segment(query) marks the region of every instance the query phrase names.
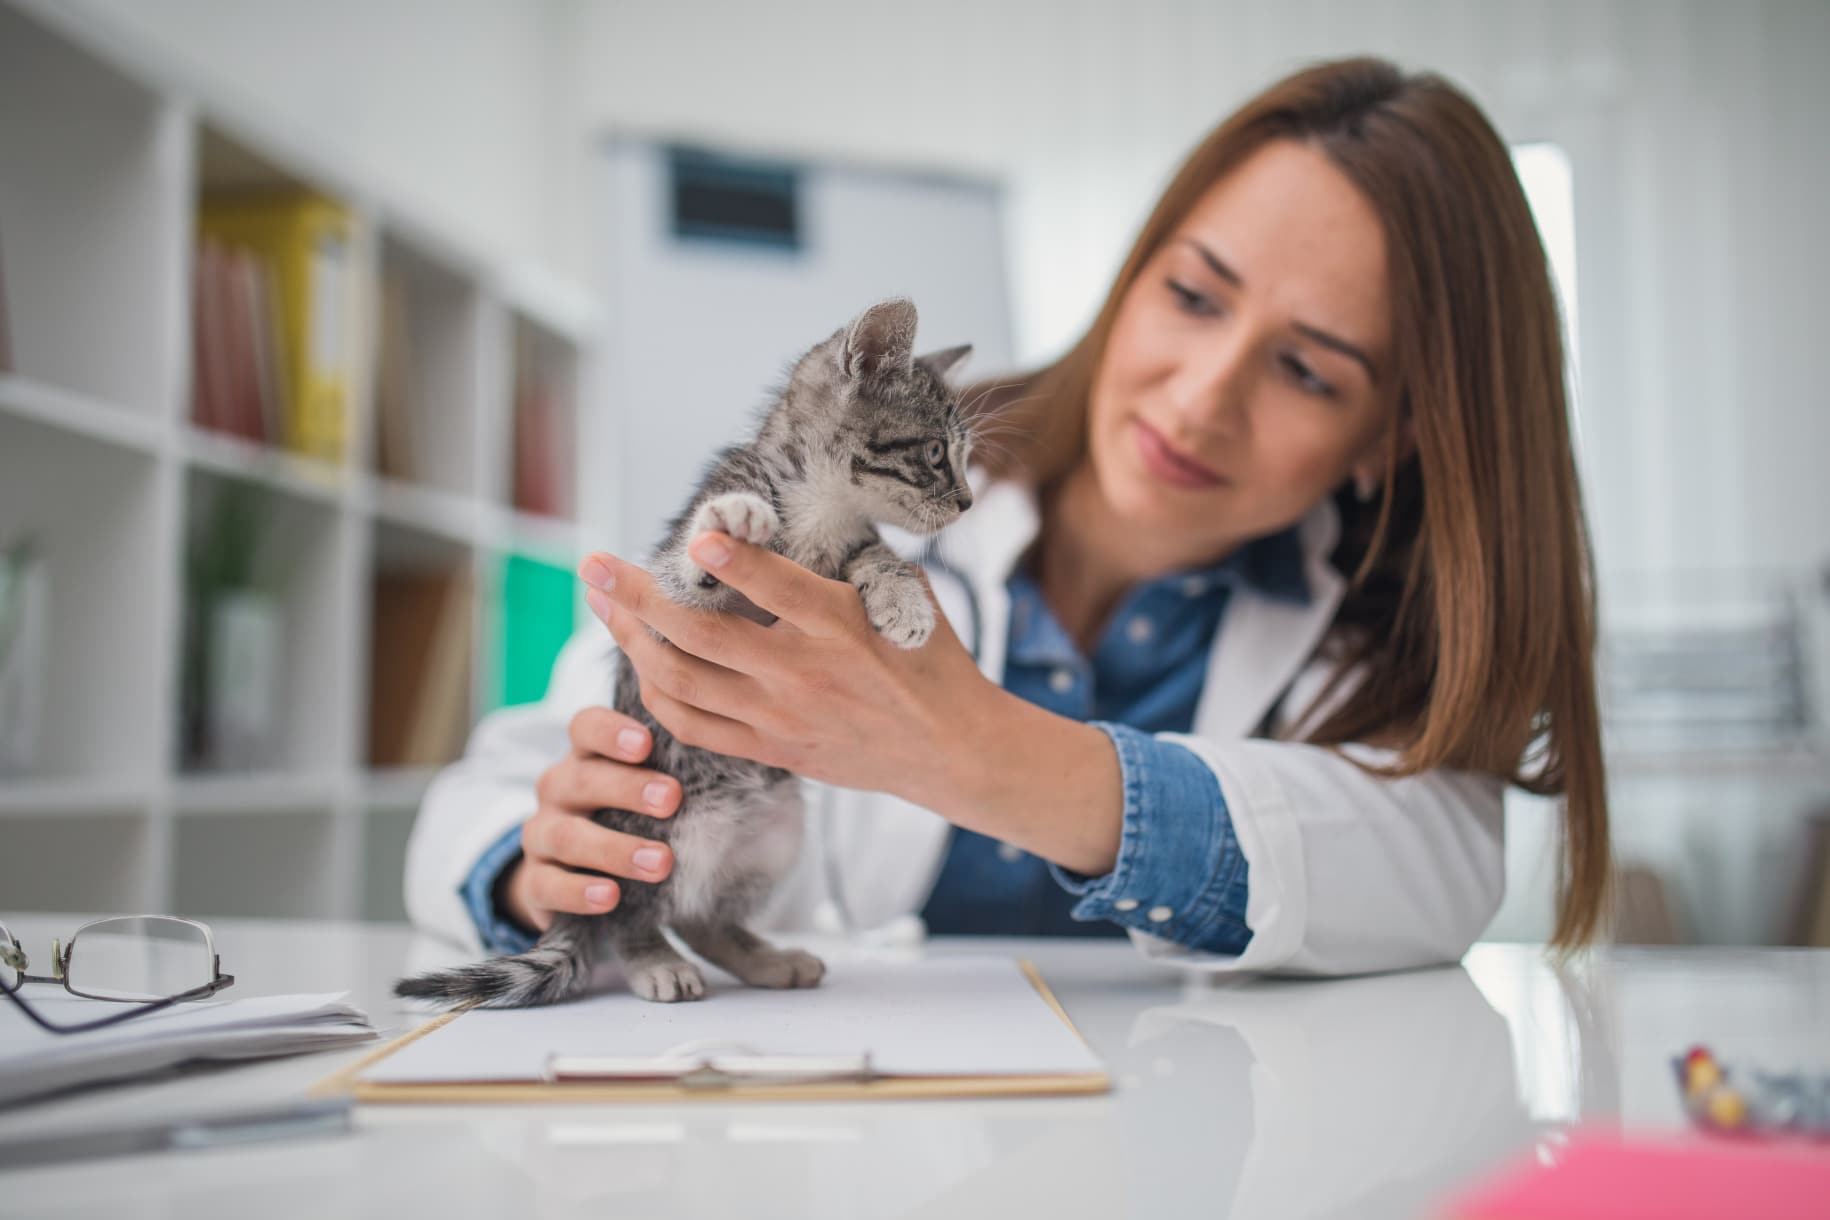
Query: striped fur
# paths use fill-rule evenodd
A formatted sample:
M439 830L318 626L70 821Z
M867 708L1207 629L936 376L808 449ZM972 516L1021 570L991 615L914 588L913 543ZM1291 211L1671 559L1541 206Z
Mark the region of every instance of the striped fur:
M676 602L770 621L767 615L698 568L686 554L686 544L704 528L718 528L787 556L818 574L854 584L876 629L901 647L920 647L933 628L935 612L916 569L882 544L875 521L929 535L955 520L972 502L964 475L971 442L946 374L969 350L963 347L914 358L915 308L899 298L874 306L798 359L750 442L720 454L650 559L658 584ZM612 706L646 726L655 742L649 765L680 780L684 799L672 819L656 819L626 810L600 809L592 816L600 825L673 846L675 869L660 884L621 880L622 901L602 916L560 915L531 951L402 981L396 994L504 1006L542 1005L572 998L590 989L595 965L615 960L636 994L664 1003L704 996L704 978L662 933L668 929L699 956L756 987L804 987L818 984L824 966L808 953L773 947L744 927L797 857L803 817L799 779L785 771L699 748L677 739L648 712L633 669L619 656Z

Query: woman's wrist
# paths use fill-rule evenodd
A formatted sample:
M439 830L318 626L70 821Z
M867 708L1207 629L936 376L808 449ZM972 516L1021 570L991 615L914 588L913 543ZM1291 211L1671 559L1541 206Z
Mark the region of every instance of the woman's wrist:
M525 854L517 854L498 876L492 888L492 896L499 914L514 928L531 935L539 935L532 912L527 902L523 882L527 871Z
M903 795L962 827L1007 842L1076 872L1096 877L1110 871L1116 860L1124 816L1123 780L1117 753L1107 735L1099 729L1049 712L987 681L983 694L950 719L937 754L943 764L924 771Z

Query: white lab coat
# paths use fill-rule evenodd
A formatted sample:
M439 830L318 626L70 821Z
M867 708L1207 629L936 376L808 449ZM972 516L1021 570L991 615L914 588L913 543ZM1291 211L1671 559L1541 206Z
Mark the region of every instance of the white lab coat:
M1503 894L1502 780L1448 769L1394 780L1373 776L1335 750L1249 737L1269 714L1297 715L1329 675L1314 654L1341 598L1345 581L1326 561L1338 534L1338 515L1324 500L1299 527L1311 599L1299 607L1236 586L1217 632L1191 733L1165 735L1190 749L1215 772L1249 866L1249 947L1236 957L1194 952L1137 931L1130 936L1142 954L1193 970L1347 974L1457 960L1492 918ZM536 778L568 750L567 725L577 710L610 701L615 645L595 624L566 644L542 703L492 712L476 727L463 758L439 774L426 794L407 849L406 896L410 918L421 929L481 949L459 889L483 851L534 811ZM808 834L801 855L758 923L775 928L810 928L837 909L854 928L879 927L919 912L941 867L949 825L939 816L891 796L810 786ZM1039 526L1034 498L1015 484L985 487L974 509L941 536L930 576L938 603L989 679L1002 680L1008 623L1007 576ZM1390 756L1370 747L1349 747L1355 758L1376 763ZM1152 894L1130 896L1148 910Z

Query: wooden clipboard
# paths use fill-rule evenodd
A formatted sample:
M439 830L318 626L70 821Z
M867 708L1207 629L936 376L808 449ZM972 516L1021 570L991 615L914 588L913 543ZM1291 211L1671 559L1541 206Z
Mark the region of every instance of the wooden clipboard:
M761 1101L1086 1095L1111 1091L1111 1079L1105 1071L1055 1075L884 1076L863 1080L824 1081L812 1083L747 1083L719 1088L689 1088L675 1082L650 1080L578 1081L377 1082L359 1079L370 1066L461 1017L471 1005L438 1016L313 1085L308 1094L314 1097L348 1095L361 1103L462 1104L480 1103ZM1024 959L1016 963L1044 1001L1083 1046L1086 1042L1032 963Z

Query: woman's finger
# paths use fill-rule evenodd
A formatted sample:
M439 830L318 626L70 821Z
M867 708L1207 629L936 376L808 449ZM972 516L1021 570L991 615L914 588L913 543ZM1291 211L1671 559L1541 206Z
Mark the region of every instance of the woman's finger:
M845 582L825 579L787 557L764 548L737 541L718 531L699 534L689 545L689 552L696 562L764 610L808 634L825 639L854 630L858 617L857 593Z
M677 646L691 654L735 670L748 670L780 642L771 638L766 629L743 617L683 606L669 598L647 571L602 552L589 556L579 569L581 577L598 582L587 598L595 614L609 626L612 608L621 606Z
M600 808L610 807L665 817L677 811L681 794L679 782L660 772L596 757L573 757L545 772L536 783L536 793L542 804L577 812L581 817Z
M611 910L620 902L621 889L613 879L572 872L550 864L528 862L526 882L528 905L547 915L538 924L538 930L544 932L551 922L550 913L594 914Z
M628 762L639 762L647 758L652 748L652 741L647 729L634 719L606 706L592 706L581 710L570 720L568 732L574 751L584 755L596 755Z
M607 621L613 635L640 677L644 688L658 690L685 704L716 710L737 707L751 692L751 683L747 677L694 655L680 647L658 639L628 611L613 606Z
M667 845L605 828L587 818L563 816L549 817L536 816L523 828L523 849L531 860L553 863L575 870L585 870L633 880L659 881L671 871L673 856Z
M675 738L688 745L715 752L772 764L758 754L762 747L757 733L748 725L681 702L659 690L651 690L645 681L642 688L643 702L654 716Z

